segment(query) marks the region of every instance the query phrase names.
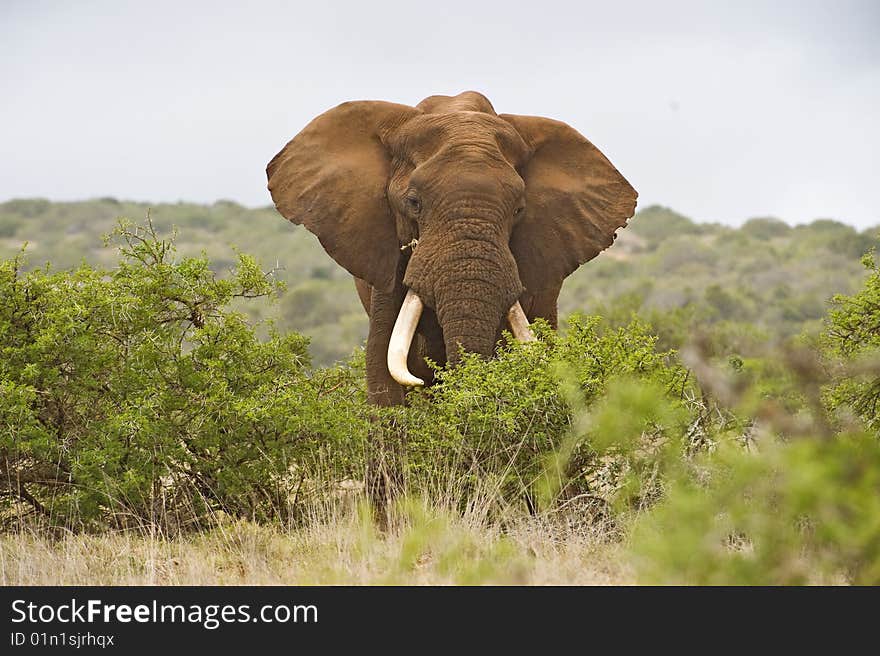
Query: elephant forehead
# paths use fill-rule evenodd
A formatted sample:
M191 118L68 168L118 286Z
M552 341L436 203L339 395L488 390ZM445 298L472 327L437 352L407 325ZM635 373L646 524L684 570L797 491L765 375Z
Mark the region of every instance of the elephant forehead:
M467 111L418 115L401 126L389 140L389 144L398 153L417 163L425 161L442 150L446 150L453 146L469 146L486 149L493 152L499 151L513 166L518 166L527 156L528 148L518 132L507 122L495 116L481 112Z

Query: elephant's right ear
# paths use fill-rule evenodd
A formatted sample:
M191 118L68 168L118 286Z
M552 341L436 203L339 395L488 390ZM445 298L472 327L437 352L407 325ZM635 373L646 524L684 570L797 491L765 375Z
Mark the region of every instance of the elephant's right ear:
M420 111L408 106L378 101L346 102L318 116L295 137L272 159L267 168L268 188L277 209L287 220L303 225L318 237L322 245L333 259L355 276L382 290L392 291L400 252L395 224L386 196L386 191L392 160L384 144L385 136Z

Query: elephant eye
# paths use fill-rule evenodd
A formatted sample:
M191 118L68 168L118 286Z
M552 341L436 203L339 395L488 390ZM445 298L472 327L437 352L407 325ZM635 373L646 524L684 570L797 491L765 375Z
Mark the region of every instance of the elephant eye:
M519 217L522 213L524 209L524 207L522 206L518 206L514 211L514 217Z
M408 210L414 214L418 214L421 210L421 203L420 199L416 196L410 192L405 198L405 203Z

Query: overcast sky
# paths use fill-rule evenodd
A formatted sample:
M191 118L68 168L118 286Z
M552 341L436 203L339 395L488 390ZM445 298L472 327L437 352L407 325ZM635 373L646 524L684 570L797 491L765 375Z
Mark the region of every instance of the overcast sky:
M545 115L569 122L600 147L640 193L639 206L661 203L696 219L737 224L752 216L774 215L795 224L826 216L864 227L880 223L880 2L587 2L450 0L333 2L165 2L0 0L0 199L38 196L61 200L106 196L155 202L234 200L249 206L270 204L264 173L266 162L315 115L347 99L381 99L414 105L427 95L474 89L486 94L499 112Z

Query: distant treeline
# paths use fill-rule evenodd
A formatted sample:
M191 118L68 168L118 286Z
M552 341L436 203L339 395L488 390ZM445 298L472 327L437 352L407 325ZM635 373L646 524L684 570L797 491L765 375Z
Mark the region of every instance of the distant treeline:
M652 324L664 347L678 347L697 330L707 330L718 354L749 352L750 346L816 332L833 294L855 292L866 276L858 258L876 245L878 229L860 231L840 222L823 218L795 228L776 218L752 218L737 229L714 223L698 223L667 208L653 205L639 211L612 248L568 278L560 300L561 316L577 312L602 314L614 325L624 325L635 312ZM0 204L0 259L14 256L26 242L27 267L70 268L82 262L110 267L118 256L112 248L100 248L101 237L111 231L118 216L140 222L149 211L157 230L180 229L177 244L181 256L206 254L216 271L223 276L235 264L237 249L254 256L267 268L278 268L278 278L288 285L276 306L247 307L248 313L274 316L280 330L293 329L311 338L310 354L318 366L343 359L366 337L367 321L347 272L334 263L310 233L285 221L272 207L249 209L228 200L209 205L185 203L151 205L108 198L78 202L53 202L43 199L17 199Z

